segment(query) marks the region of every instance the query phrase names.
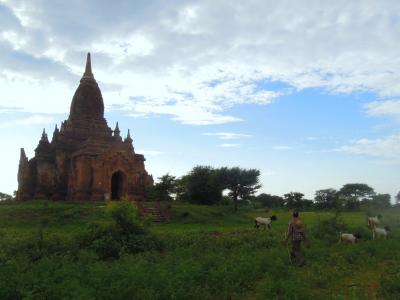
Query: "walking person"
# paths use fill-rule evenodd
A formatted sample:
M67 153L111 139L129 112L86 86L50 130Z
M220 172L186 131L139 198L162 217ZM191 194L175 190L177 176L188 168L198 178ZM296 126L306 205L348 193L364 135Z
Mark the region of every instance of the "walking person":
M287 243L290 238L292 245L292 250L290 254L292 263L302 266L306 263L301 253L301 242L306 240L305 230L303 220L299 216L299 212L293 212L292 219L289 224L288 230L286 236L285 242Z

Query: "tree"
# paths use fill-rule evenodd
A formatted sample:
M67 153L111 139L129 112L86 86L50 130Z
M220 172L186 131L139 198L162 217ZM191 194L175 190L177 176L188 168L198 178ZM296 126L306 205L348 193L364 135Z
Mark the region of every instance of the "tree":
M391 201L390 203L391 197L389 194L377 194L372 197L371 204L379 208L387 208L391 207Z
M10 195L5 193L0 192L0 201L11 200L14 198Z
M301 209L305 210L310 209L312 209L313 208L315 204L313 200L306 199L302 199L301 202Z
M176 198L175 196L176 201L185 202L189 202L188 195L188 188L187 190L188 182L189 178L187 174L176 180Z
M318 208L323 209L330 209L334 208L337 202L338 197L337 192L335 189L329 188L330 189L325 189L319 190L315 192L315 197L314 199L316 204Z
M298 210L302 208L302 199L304 195L304 194L297 192L289 192L291 193L284 194L284 196L285 206L290 209L294 209Z
M167 173L167 174L162 176L158 178L159 182L154 185L155 198L158 200L165 201L170 201L173 199L171 194L175 194L177 189L177 181L175 176L172 176Z
M254 201L260 203L258 204L262 207L275 208L284 206L284 200L283 198L279 196L263 193L255 197Z
M218 170L217 175L220 182L224 188L229 190L229 194L232 198L234 203L234 211L237 212L238 200L245 200L250 198L261 186L259 182L260 171L256 169L244 169L237 167L231 168L222 168Z
M353 197L360 201L361 200L363 200L361 198L371 199L373 195L375 195L374 189L366 184L358 183L349 183L351 184L346 184L340 189L338 193L342 196L347 197Z
M345 198L344 197L343 201L345 209L350 210L352 211L357 210L360 208L361 202L357 199L359 198L352 196L354 197L349 196Z
M396 204L400 204L400 190L395 197L396 201Z
M374 189L366 184L358 183L349 183L351 184L346 184L339 190L338 195L340 199L341 199L343 203L345 208L349 210L355 210L360 208L360 200L367 201L372 200L372 198L375 194Z
M181 179L181 184L179 188L181 193L178 197L185 199L191 203L202 204L208 205L217 203L222 199L222 195L223 187L219 177L219 173L215 171L216 170L209 166L196 166L186 175Z

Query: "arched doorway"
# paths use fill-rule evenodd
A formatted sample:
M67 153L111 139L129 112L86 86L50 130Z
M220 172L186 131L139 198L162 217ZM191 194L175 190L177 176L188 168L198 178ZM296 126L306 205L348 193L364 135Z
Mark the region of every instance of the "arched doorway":
M119 200L121 199L123 195L124 177L124 173L120 171L114 172L111 178L111 199L114 200Z

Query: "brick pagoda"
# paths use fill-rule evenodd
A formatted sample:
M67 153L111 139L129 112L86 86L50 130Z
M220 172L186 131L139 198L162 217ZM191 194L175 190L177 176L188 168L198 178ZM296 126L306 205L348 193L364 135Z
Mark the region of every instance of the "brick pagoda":
M108 125L104 115L104 105L102 95L98 85L92 73L90 54L88 52L85 71L72 100L69 118L62 122L59 130L56 125L51 142L44 130L35 152L35 156L28 160L22 147L21 151L18 174L18 189L17 196L18 200L43 199L66 200L101 200L126 198L139 201L145 199L145 187L154 183L152 177L146 172L144 164L145 159L143 155L135 153L129 130L125 139L121 138L118 123L113 131Z

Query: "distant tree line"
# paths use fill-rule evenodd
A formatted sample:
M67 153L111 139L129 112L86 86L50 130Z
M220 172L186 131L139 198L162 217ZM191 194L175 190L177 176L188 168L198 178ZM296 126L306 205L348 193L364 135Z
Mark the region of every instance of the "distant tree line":
M344 185L339 191L331 188L318 190L316 192L313 200L304 199L302 193L292 192L284 195L283 197L266 194L261 194L254 198L259 207L277 208L285 208L303 210L314 208L314 209L329 210L358 210L362 208L387 208L391 207L391 196L388 194L379 194L374 191L374 189L366 184L360 183L350 183ZM396 197L396 205L400 205L400 191Z
M264 193L254 196L260 186L259 181L260 171L256 169L245 169L237 167L227 168L229 167L215 168L208 166L196 166L187 174L179 178L168 174L159 177L157 183L148 190L148 200L171 201L172 200L206 205L223 204L232 204L236 212L240 203L265 208L284 208L298 210L318 209L323 210L358 210L362 208L391 208L390 195L376 193L372 187L363 183L351 183L343 185L338 191L332 188L317 190L313 199L305 199L303 194L299 192L290 192L283 195L283 197ZM400 206L400 190L395 198L397 206Z
M14 198L14 197L8 194L0 192L0 201L13 200Z
M235 212L237 210L239 201L248 200L252 199L255 193L261 186L259 182L260 171L256 169L245 169L237 167L227 168L229 167L213 168L209 166L196 166L187 174L178 179L174 176L167 174L158 178L159 180L155 185L148 190L148 197L151 200L164 200L169 201L174 198L178 201L183 201L196 204L210 205L224 202L224 193L228 195L233 204Z
M147 198L151 201L178 201L204 205L225 204L231 204L237 210L239 204L251 205L255 207L270 208L284 208L298 210L320 209L325 210L357 210L361 208L391 208L390 195L376 193L372 187L362 183L353 183L345 184L339 191L332 188L317 190L313 199L305 199L303 194L299 192L290 192L283 195L283 197L264 193L254 196L261 186L259 182L260 171L256 169L246 169L238 167L228 167L214 168L210 166L196 166L187 174L179 178L170 174L166 174L158 178L158 182L147 189ZM16 191L13 196L0 192L0 201L15 199ZM400 206L400 190L395 197L396 206Z

